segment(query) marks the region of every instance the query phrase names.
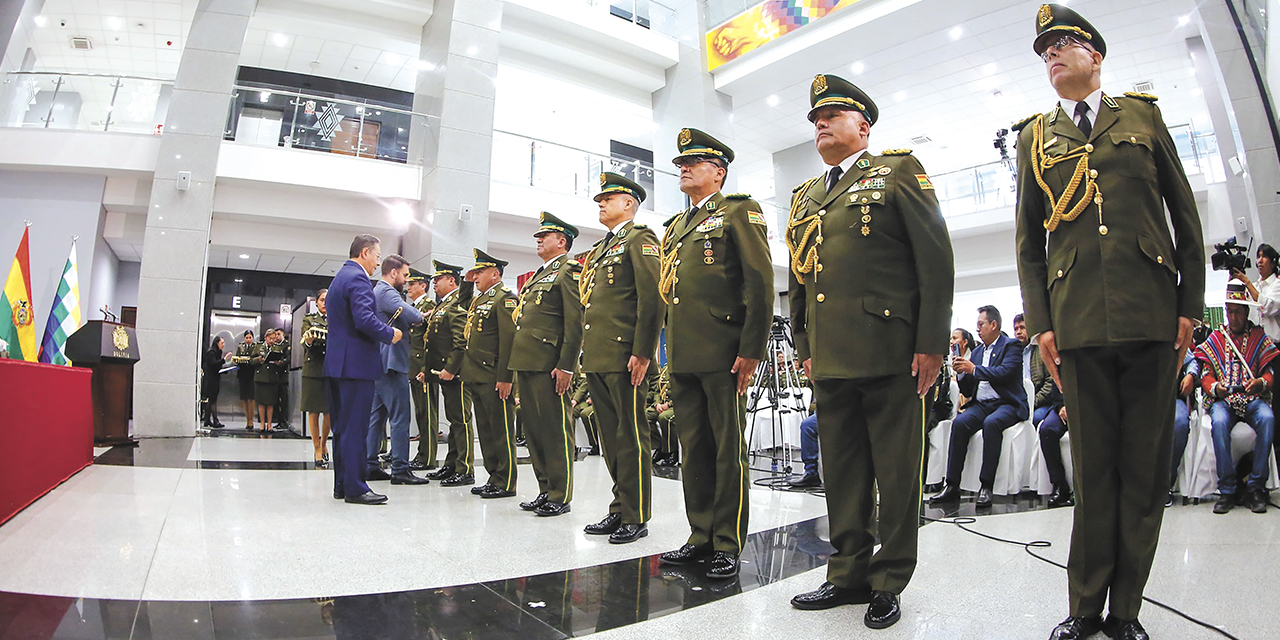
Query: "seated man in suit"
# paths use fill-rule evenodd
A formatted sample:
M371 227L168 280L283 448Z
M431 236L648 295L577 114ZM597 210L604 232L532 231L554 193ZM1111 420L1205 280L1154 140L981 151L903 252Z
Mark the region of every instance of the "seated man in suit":
M960 481L971 436L981 430L984 437L983 458L980 476L981 487L976 500L977 506L989 506L992 501L992 489L999 461L1004 430L1027 418L1030 411L1023 381L1022 344L1002 332L1000 312L992 305L980 307L977 326L980 342L970 358L952 356L953 368L957 375L956 380L962 395L973 398L955 418L952 428L944 490L929 499L930 504L959 500Z

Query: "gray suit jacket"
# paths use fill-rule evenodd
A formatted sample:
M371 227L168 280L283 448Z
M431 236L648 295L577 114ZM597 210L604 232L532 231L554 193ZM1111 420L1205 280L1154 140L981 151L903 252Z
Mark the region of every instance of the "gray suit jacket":
M402 330L403 338L396 344L380 344L381 372L394 371L408 374L410 370L410 350L409 329L411 325L421 324L423 320L421 313L411 304L404 300L400 293L385 281L380 279L374 284L374 297L378 316L393 327ZM391 323L391 317L396 313L397 309L401 310L400 315Z

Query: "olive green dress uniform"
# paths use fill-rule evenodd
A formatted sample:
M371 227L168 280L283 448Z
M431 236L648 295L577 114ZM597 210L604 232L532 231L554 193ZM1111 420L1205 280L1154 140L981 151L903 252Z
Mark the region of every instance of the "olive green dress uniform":
M594 403L588 403L589 395L585 376L579 368L576 372L570 388L572 412L572 418L575 420L582 419L590 448L598 453L600 445L598 426L595 421Z
M325 414L330 413L328 385L323 374L327 337L320 330L327 330L327 318L325 314L316 312L304 315L302 329L304 354L301 375L301 411L306 413ZM316 336L308 346L304 341L310 331Z
M651 359L648 376L658 373L654 358L661 329L662 300L659 291L660 258L658 237L650 228L629 221L591 248L582 277L582 300L584 304L583 365L601 439L602 454L614 483L610 513L620 514L622 524L644 524L651 518L651 454L649 434L644 414L645 382L633 387L627 367L631 355ZM603 194L626 191L642 202L646 194L640 186L618 174L606 173L601 175Z
M1122 620L1136 620L1157 543L1168 490L1177 363L1175 349L1179 317L1202 318L1205 280L1203 238L1195 201L1173 141L1152 96L1137 94L1115 97L1104 95L1088 140L1061 106L1018 123L1017 247L1020 283L1029 335L1052 330L1059 351L1077 498L1068 571L1071 616L1100 615L1109 596L1111 613ZM1073 10L1045 4L1037 15L1037 53L1062 32L1086 34L1091 45L1105 56L1101 35Z
M582 310L579 288L582 267L567 254L555 258L538 269L526 282L520 293L515 319L516 329L509 366L517 375L520 392L520 411L531 461L539 483L539 494L546 494L548 502L569 503L573 495L573 471L575 436L569 393L557 394L551 371L555 369L570 372L575 370L582 344ZM578 229L545 212L535 236L556 231L576 238Z
M829 193L824 174L794 190L786 239L792 255L789 298L797 353L801 362L809 359L819 412L818 428L825 472L832 545L837 549L828 564L827 580L839 587L901 594L915 570L922 484L921 465L926 410L911 372L914 354L946 354L954 284L952 245L932 185L920 163L906 151L893 151L877 156L864 151ZM879 112L872 101L852 84L833 75L818 75L811 86L811 104L816 108L832 104L861 111L873 125ZM878 528L881 548L873 554L877 488L879 493Z
M269 346L263 341L254 345L251 362L257 366L254 377L255 389L255 400L258 405L274 407L279 403L279 386L285 375L284 362L284 352L280 343Z
M736 358L764 359L773 306L773 271L764 216L759 204L744 194L725 195L717 192L704 203L681 214L668 226L662 242L663 263L661 289L666 306L667 347L672 399L680 408L679 435L684 451L682 474L686 511L691 530L688 544L738 555L747 531L749 513L747 448L744 440L745 398L737 393L737 375L731 372ZM715 157L731 163L735 153L713 137L695 129L683 129L677 140L681 154L676 157Z
M666 411L658 411L657 405L670 402L670 379L668 366L661 366L658 376L650 378L646 402L646 418L651 428L651 447L653 451L653 461L657 463L675 455L678 450L678 436L674 433L672 420L673 410L670 406Z
M409 335L410 345L410 370L408 375L415 418L419 433L418 448L414 461L429 467L435 466L437 462L438 405L436 403L436 394L431 393L430 382L419 382L416 377L422 372L428 379L431 375L427 367L427 351L425 337L429 318L435 305L429 294L425 293L420 299L412 303L425 319L422 324L410 327ZM409 282L426 282L429 276L411 268Z
M284 354L281 360L281 374L280 379L277 383L277 408L273 416L276 426L287 426L292 413L292 407L289 392L289 375L292 346L287 336L275 347Z
M239 398L243 401L256 399L254 380L257 366L253 361L254 349L258 343L248 344L241 342L237 348L231 362L237 366L237 378L239 386Z
M432 278L453 275L460 283L460 287L442 298L426 318L424 340L426 347L427 394L433 401L437 396L441 397L448 426L447 436L448 448L442 465L461 475L472 474L474 469L474 438L471 400L460 377L448 381L442 380L434 372L447 371L460 376L466 351L466 331L468 308L472 297L473 283L462 281L461 267L434 261L436 272ZM428 428L438 431L438 411L428 411Z
M476 292L469 308L465 335L467 343L461 374L464 386L472 399L485 469L489 474L488 483L504 491L514 491L516 484L516 447L514 429L515 408L514 393L505 400L501 400L495 387L498 382L512 382L514 376L509 367L515 328L512 315L519 303L515 295L499 281L486 292ZM492 266L504 266L508 264L476 249L476 269Z

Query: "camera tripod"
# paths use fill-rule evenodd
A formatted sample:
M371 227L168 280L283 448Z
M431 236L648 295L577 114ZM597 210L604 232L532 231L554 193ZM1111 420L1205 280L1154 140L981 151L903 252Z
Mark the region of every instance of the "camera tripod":
M782 418L792 413L807 414L807 407L801 392L803 385L796 361L794 344L789 320L781 316L775 316L771 328L765 356L759 364L752 384L747 393L747 405L748 429L745 435L748 443L751 469L784 478L792 474L793 450L799 443L789 443ZM757 427L763 421L770 430L767 442L762 438L763 449L754 448ZM769 484L779 479L775 477L763 479L762 484Z

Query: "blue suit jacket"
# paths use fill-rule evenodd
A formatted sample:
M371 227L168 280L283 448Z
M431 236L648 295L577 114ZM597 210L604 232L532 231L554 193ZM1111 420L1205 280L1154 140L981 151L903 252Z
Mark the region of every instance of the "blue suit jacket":
M379 279L374 285L374 296L379 319L389 324L397 309L402 310L392 326L401 329L404 336L409 337L409 326L421 324L423 320L421 313L404 299L398 291L384 280ZM402 339L398 344L381 344L381 372L395 371L407 374L410 370L410 340Z
M329 287L327 301L328 332L324 371L325 377L371 380L381 377L379 343L390 343L394 335L393 329L380 319L376 312L372 283L364 268L349 259L339 270Z
M1020 342L1002 333L991 346L992 352L989 366L981 366L987 346L979 340L979 345L972 353L969 359L975 364L975 371L971 374L962 374L955 378L962 394L975 399L979 381L989 381L1003 404L1014 406L1020 419L1027 420L1030 414L1022 370L1023 347Z

